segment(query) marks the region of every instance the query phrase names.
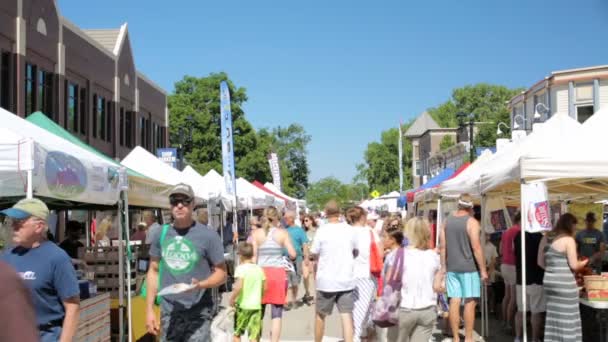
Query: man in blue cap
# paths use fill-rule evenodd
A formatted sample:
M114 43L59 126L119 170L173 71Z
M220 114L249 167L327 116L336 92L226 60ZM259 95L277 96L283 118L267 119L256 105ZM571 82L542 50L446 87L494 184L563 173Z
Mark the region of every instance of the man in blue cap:
M1 211L0 214L7 216L13 231L12 237L13 247L5 251L0 258L14 268L19 274L30 291L34 307L41 342L54 341L67 342L73 340L78 323L80 301L79 296L80 292L76 275L70 257L59 247L46 239L48 228L47 222L49 211L46 205L38 199L22 199L11 208Z

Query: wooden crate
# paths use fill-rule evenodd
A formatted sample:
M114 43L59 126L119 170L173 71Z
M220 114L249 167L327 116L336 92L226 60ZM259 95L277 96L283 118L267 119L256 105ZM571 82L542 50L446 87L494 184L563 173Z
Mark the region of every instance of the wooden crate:
M105 264L118 263L119 259L119 247L85 247L84 259L86 263L91 265L100 264ZM132 259L135 260L137 259L137 251L132 249ZM127 255L126 248L123 247L124 251L125 259Z
M110 329L111 325L110 314L110 309L111 303L110 294L100 294L94 297L82 301L79 316L79 324L73 341L84 342L99 342L108 341L110 338Z

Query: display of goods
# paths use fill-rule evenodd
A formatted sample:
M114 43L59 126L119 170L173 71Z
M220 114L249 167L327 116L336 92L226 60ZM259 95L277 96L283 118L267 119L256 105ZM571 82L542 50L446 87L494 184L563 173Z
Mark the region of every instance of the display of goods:
M587 296L588 300L593 301L608 301L608 290L587 290Z
M587 292L595 290L603 290L608 291L608 278L601 276L595 275L592 275L588 276L584 276L584 285Z

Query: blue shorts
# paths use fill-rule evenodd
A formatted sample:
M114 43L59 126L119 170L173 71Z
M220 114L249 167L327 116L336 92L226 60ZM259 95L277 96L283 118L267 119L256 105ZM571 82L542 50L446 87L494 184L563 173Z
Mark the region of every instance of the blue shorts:
M454 272L447 272L446 282L447 292L449 298L479 298L481 285L479 273L477 272L460 273Z

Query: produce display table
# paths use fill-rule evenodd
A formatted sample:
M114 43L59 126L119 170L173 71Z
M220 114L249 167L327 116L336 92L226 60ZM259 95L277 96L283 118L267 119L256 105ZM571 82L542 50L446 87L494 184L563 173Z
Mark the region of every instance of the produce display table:
M101 342L110 341L111 336L110 329L110 293L103 293L81 301L80 306L79 322L74 341L83 342Z
M580 297L581 311L581 316L583 328L583 341L608 341L608 335L606 329L607 328L606 324L608 321L608 301L590 301ZM586 313L592 311L592 317L585 317ZM597 331L599 334L598 338L590 335ZM599 325L598 329L594 329L594 325ZM591 319L594 324L589 324Z

